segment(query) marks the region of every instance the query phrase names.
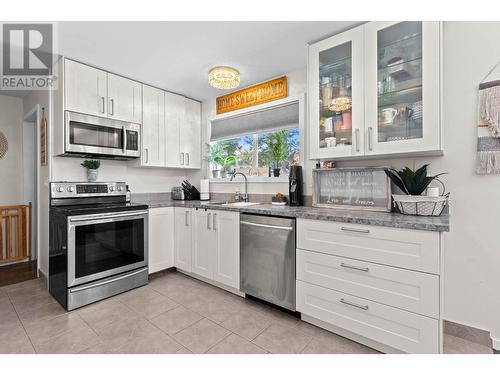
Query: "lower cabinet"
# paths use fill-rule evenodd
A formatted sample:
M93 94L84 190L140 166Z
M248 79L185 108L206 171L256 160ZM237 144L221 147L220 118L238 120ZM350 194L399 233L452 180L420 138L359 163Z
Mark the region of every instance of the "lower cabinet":
M174 238L174 263L175 267L187 272L191 272L192 268L192 237L193 213L193 209L176 207L174 210L175 221L173 226L175 230L175 235L171 237Z
M149 274L157 272L174 266L174 207L163 207L161 208L153 208L149 210L149 249L148 254Z
M239 261L239 250L240 246L239 237L239 213L235 212L212 210L196 209L193 214L193 237L192 260L192 273L234 288L239 290L239 270L240 266Z

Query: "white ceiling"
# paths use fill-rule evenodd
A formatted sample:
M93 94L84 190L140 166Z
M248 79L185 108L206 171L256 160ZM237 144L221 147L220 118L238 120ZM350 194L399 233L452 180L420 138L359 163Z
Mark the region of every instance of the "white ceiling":
M238 69L241 74L241 88L287 72L306 67L306 44L343 31L362 22L334 22L59 22L58 27L58 49L61 54L170 91L176 92L201 101L221 95L224 91L213 89L207 84L207 74L211 67L218 65L228 65Z

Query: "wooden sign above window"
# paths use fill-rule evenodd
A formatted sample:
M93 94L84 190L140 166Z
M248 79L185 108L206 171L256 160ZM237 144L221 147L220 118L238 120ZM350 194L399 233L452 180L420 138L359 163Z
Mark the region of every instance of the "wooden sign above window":
M255 85L243 89L223 96L217 97L216 102L216 113L220 114L249 107L283 98L287 96L287 80L286 75L278 78Z

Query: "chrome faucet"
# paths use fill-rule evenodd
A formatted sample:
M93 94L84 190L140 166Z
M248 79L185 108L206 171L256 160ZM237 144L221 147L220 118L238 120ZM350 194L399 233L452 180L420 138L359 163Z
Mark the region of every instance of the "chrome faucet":
M230 180L232 182L236 175L240 175L244 177L245 181L245 191L243 195L242 195L238 193L236 196L236 200L239 201L248 202L248 183L247 176L243 173L234 171L231 175Z

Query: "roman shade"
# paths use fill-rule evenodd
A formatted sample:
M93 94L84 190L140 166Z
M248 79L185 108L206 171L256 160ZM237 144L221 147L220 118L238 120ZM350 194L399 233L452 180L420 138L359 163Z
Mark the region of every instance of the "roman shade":
M211 141L234 138L245 135L255 133L266 133L281 129L294 128L299 127L299 101L282 105L224 118L211 121Z

